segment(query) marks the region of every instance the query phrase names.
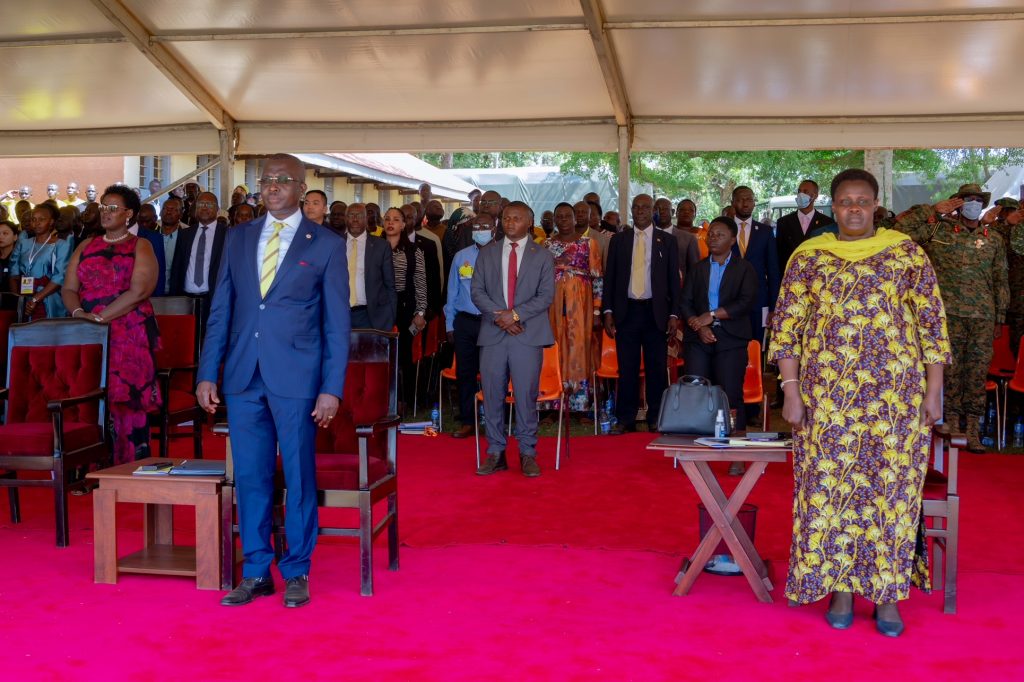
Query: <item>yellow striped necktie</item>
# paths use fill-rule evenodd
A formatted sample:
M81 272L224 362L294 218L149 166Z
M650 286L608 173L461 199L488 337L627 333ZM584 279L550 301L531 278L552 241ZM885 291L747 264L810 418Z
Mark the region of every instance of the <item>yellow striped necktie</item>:
M635 245L632 262L630 284L630 291L635 299L641 299L645 292L647 283L646 256L646 240L643 233L637 232L634 235Z
M280 250L280 233L286 227L285 223L275 221L272 225L274 230L270 238L267 243L261 266L260 277L260 287L261 297L265 297L274 279L276 273L278 258Z
M358 260L358 252L359 244L358 239L351 237L352 243L351 255L348 262L349 276L350 302L350 307L356 307L356 292Z

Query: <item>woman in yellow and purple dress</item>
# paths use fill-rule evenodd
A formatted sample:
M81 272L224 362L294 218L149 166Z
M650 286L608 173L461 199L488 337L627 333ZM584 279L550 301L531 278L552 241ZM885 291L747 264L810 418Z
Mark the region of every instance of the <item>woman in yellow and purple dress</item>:
M794 429L794 529L785 595L794 603L807 604L832 595L826 619L837 630L851 627L854 593L876 604L876 627L883 635L898 636L904 629L896 603L909 597L910 584L928 587L928 572L922 536L922 487L928 463L931 427L941 416L942 367L950 361L945 315L934 272L925 253L904 234L872 226L879 184L869 172L853 168L836 175L830 191L839 234L827 234L807 241L795 251L787 267L772 324L770 360L777 363L786 398L783 417Z
M569 385L569 411L587 411L593 365L593 359L591 339L594 326L601 318L594 313L601 310L603 273L600 251L591 239L576 233L573 206L563 202L554 209L554 233L543 243L555 259L555 295L550 311L550 320L559 348L559 360L563 383Z

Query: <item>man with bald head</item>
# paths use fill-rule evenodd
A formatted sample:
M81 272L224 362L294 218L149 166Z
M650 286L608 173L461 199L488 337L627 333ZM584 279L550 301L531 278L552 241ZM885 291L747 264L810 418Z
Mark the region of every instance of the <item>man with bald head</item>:
M393 261L390 245L382 238L370 235L367 230L367 217L365 204L354 203L346 208L346 253L347 257L351 321L352 328L367 328L390 332L395 323L397 311L397 294L395 286Z
M210 304L217 278L227 227L218 224L217 217L219 207L217 196L210 192L201 192L196 199L196 226L181 230L175 245L170 272L169 288L171 295L196 297L201 300L201 330L205 328L210 311ZM177 200L167 200L171 203Z
M615 410L618 422L611 433L616 435L635 430L638 413L641 353L646 372L647 422L649 431L655 431L663 393L667 385L667 340L674 337L679 321L681 301L677 243L674 238L653 226L654 199L646 193L635 197L632 204L633 227L612 236L609 246L603 296L605 331L615 340L619 369L619 388Z
M221 401L216 381L223 365L223 391L227 402L240 533L244 555L242 582L221 600L224 606L239 606L275 592L270 570L275 556L271 543L278 453L288 495L285 522L287 546L277 565L286 584L284 606L299 607L309 603L309 574L318 532L318 507L315 456L316 427L326 428L336 416L343 390L349 352L350 310L345 240L303 217L299 206L306 190L304 165L294 156L276 153L263 163L259 185L267 215L229 230L224 245L224 252L198 372L197 397L202 408L212 414Z

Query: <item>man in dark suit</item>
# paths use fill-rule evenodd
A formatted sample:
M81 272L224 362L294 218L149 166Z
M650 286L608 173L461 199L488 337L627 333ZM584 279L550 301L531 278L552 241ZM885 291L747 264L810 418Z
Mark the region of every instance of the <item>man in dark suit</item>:
M276 153L265 161L259 185L268 215L229 230L198 371L197 397L202 408L212 414L220 402L216 383L220 366L224 366L223 387L228 409L241 540L244 554L243 581L221 600L224 606L242 605L275 592L269 569L274 558L271 535L278 451L288 493L285 528L288 547L278 566L286 585L284 606L297 607L310 602L308 576L318 532L318 511L315 456L316 426L326 428L338 410L345 380L350 332L348 281L344 239L304 218L298 206L306 188L304 166L296 157Z
M673 236L653 227L653 198L642 193L634 198L632 205L633 228L615 234L610 240L604 282L604 326L609 336L615 339L619 370L619 387L615 411L618 422L611 432L616 435L635 430L639 400L641 350L646 372L647 421L649 430L655 430L663 391L667 385L667 339L673 337L678 326L680 290L678 244Z
M764 323L768 314L774 309L781 282L781 277L775 237L770 226L752 219L752 215L756 202L753 191L747 186L738 186L733 190L731 207L735 214L734 219L738 229L737 243L733 247L733 252L748 261L753 265L758 277L759 295L750 316L753 338L763 345Z
M204 192L196 198L196 227L179 231L171 266L170 285L170 295L199 298L201 302L201 313L200 330L205 331L228 227L217 224L218 200L214 193Z
M747 361L747 347L751 338L750 310L754 305L758 295L757 275L752 265L732 252L738 232L735 222L725 217L717 217L710 223L707 237L709 257L699 262L684 285L681 303L682 318L687 322L684 331L684 354L686 373L707 378L715 385L721 385L728 396L730 408L736 412L736 429L745 430L746 418L743 402L743 385Z
M503 211L504 239L480 248L471 282L471 301L481 313L479 337L481 382L483 390L486 434L488 443L486 460L477 471L477 475L487 475L508 469L505 453L507 442L503 420L506 393L510 377L515 394L516 428L523 476L535 477L541 474L536 458L538 421L536 405L544 347L555 343L549 320L549 310L554 298L554 261L550 252L533 241L534 213L526 204L515 200Z
M656 227L666 233L671 235L676 239L678 246L678 259L681 282L685 283L687 274L697 263L700 259L700 251L696 237L687 230L673 227L672 218L672 204L667 198L660 198L655 202L654 215L654 223Z
M390 332L395 324L397 309L397 295L395 287L393 259L390 247L385 240L368 234L365 204L354 203L346 208L346 241L351 319L352 328L369 328Z
M831 218L815 209L815 203L819 193L819 188L816 182L810 179L804 179L798 186L797 200L798 210L780 217L777 223L776 236L779 267L779 271L784 274L787 264L795 249L804 241L812 236L815 231L834 222Z

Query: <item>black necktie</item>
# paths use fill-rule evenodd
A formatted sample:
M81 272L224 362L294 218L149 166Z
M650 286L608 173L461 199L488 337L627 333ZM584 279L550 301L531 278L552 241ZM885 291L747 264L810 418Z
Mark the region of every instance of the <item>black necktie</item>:
M205 258L207 231L207 226L201 226L201 232L199 236L194 274L193 280L196 287L201 287L204 285L205 277L204 273L205 269Z

